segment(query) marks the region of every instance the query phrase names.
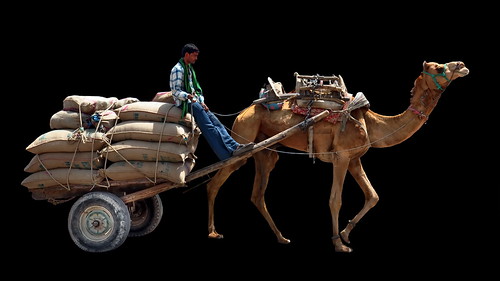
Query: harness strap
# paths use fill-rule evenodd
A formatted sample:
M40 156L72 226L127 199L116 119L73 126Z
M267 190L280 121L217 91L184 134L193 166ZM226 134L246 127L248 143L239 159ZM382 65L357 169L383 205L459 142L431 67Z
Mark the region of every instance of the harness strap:
M418 110L414 108L410 105L408 108L408 110L409 110L416 114L420 119L425 118L426 120L430 118L429 117L421 111Z
M313 126L309 126L308 131L308 146L309 158L314 158L314 154L313 139L314 135L313 130L314 127Z
M438 74L432 74L428 72L424 71L422 71L423 74L427 74L427 75L431 76L432 79L434 83L439 90L444 90L438 82L436 78L437 76L441 76L445 78L447 80L445 81L450 81L446 75L445 71L446 73L447 64L444 64L444 68L443 72L442 72Z

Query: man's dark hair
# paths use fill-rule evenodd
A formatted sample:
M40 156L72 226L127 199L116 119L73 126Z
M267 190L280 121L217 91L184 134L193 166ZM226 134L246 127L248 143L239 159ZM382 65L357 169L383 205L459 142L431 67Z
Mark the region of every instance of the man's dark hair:
M190 54L195 52L199 52L199 51L198 47L194 44L193 43L189 43L184 45L181 52L181 56L184 57L185 53L189 53Z

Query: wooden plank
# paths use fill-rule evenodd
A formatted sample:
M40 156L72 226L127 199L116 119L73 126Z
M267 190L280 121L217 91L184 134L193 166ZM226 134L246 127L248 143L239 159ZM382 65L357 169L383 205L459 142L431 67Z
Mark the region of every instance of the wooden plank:
M324 80L329 81L336 80L340 80L340 78L336 76L331 76L313 75L300 75L296 73L295 72L295 77L298 78L318 80Z
M285 94L281 94L279 98L277 97L266 97L257 99L252 102L252 104L269 103L283 102L288 99L291 98L296 97L300 95L299 93L287 93Z
M168 190L174 188L185 186L186 185L170 182L166 182L152 187L135 192L122 196L121 199L125 202L123 203L128 203L143 199L149 198L155 196L155 195Z
M79 196L92 191L108 191L116 194L120 193L124 194L137 191L163 183L168 181L165 179L157 179L156 183L146 179L135 179L137 180L104 181L97 185L71 185L69 189L63 186L53 186L42 188L30 189L33 199L38 200L63 200Z
M303 86L299 87L298 91L316 90L316 91L323 90L327 90L331 91L332 90L336 92L342 92L343 90L343 88L339 86L331 85L324 85L320 86Z
M243 159L251 157L255 153L264 149L302 130L304 130L312 124L319 121L328 115L329 111L325 110L319 114L305 120L271 137L254 145L254 147L241 155L231 157L225 160L220 161L198 170L192 172L186 176L186 182L193 180L206 175L210 173L237 162ZM126 203L151 197L157 194L168 190L174 188L180 187L185 185L167 182L123 196L120 198Z

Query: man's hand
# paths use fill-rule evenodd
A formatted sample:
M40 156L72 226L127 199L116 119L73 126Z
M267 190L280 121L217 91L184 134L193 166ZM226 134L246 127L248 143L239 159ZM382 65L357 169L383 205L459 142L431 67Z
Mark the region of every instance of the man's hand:
M209 110L208 106L204 103L201 104L205 111L208 112Z

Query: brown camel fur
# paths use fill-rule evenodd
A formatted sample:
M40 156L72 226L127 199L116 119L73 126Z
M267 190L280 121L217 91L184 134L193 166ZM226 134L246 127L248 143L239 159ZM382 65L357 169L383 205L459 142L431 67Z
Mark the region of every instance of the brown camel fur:
M360 123L348 120L342 132L340 122L335 123L323 121L314 124L313 146L316 157L322 161L333 164L333 181L329 202L333 224L333 232L332 241L336 252L349 252L353 250L343 243L349 243L349 233L367 212L377 204L379 198L363 169L360 158L372 147L380 148L394 146L408 139L424 124L435 107L442 93L453 79L467 75L469 71L461 61L455 61L444 64L433 62L424 62L422 72L417 78L411 91L410 106L403 113L393 116L380 115L365 107L353 110L350 114ZM293 113L287 100L281 110L270 111L260 104L252 105L239 114L235 120L232 129L232 135L239 143L259 142L284 130L304 120L304 116ZM285 238L275 224L267 209L264 197L270 173L278 160L278 152L265 149L254 154L255 174L251 200L266 220L277 237L279 243L287 244L291 241ZM339 232L339 212L342 204L341 200L344 180L348 170L362 190L365 198L363 207L346 226L343 230ZM209 238L224 238L221 234L217 233L214 224L214 202L220 188L231 174L245 164L247 160L242 160L234 164L220 169L207 185L209 214L208 228ZM306 129L289 137L280 142L281 145L308 153L308 134Z

